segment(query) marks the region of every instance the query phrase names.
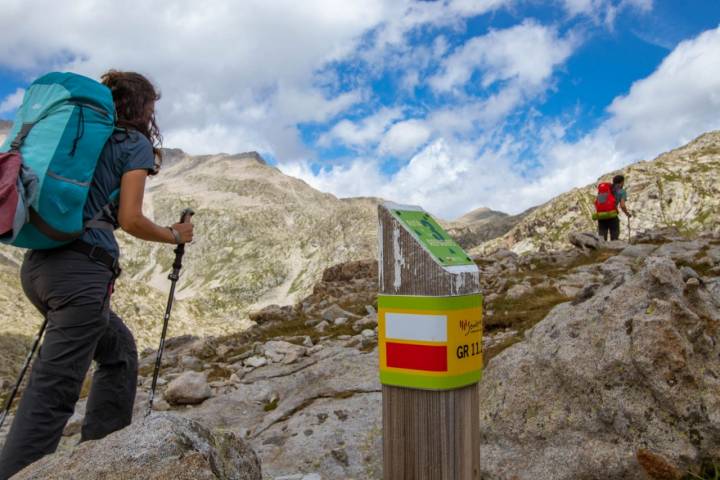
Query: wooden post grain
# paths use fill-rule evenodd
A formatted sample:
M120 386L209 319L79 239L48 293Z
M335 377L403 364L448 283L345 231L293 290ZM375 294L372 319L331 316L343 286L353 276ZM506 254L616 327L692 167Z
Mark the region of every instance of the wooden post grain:
M480 461L479 400L478 387L476 383L458 389L438 391L383 385L383 430L384 480L480 480ZM443 297L475 294L479 292L479 274L470 268L460 272L443 267L392 214L388 204L379 206L379 289L381 295L397 295Z

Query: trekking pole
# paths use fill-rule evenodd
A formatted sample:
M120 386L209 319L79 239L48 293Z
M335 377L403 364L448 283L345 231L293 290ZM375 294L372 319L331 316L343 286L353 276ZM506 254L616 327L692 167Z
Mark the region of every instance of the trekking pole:
M47 325L47 317L45 317L40 329L40 330L35 338L30 351L27 356L23 367L22 368L15 386L8 399L2 413L0 416L0 430L1 430L4 422L10 410L12 404L18 392L28 368L44 333Z
M175 260L172 267L173 269L168 277L171 281L171 287L163 323L163 326L159 348L157 353L147 411L146 416L151 413L153 404L162 357L164 349L169 320L173 302L176 284L179 278L179 274L182 267L182 260L185 249L185 243L178 244L174 251L175 253ZM185 223L189 221L194 214L194 210L186 209L182 211L180 223Z
M627 217L628 235L628 244L631 244L631 218L629 217Z

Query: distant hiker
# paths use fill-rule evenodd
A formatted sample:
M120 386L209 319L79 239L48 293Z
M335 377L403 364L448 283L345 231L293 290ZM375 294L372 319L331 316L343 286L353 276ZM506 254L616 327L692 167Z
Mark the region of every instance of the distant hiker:
M607 241L609 233L610 240L618 240L620 237L620 229L619 208L623 211L629 220L632 216L626 206L627 193L624 188L624 181L625 179L623 175L616 175L613 179L612 184L605 182L599 184L597 196L595 202L596 212L593 218L598 221L598 235Z
M161 158L161 137L155 119L155 101L161 97L150 81L138 73L111 70L102 76L102 84L109 88L117 115L114 132L101 148L83 212L86 229L79 239L58 248L29 250L25 256L21 271L21 281L27 297L47 319L46 334L0 456L0 480L6 480L24 467L56 449L67 421L73 413L84 379L93 359L98 364L93 376L81 433L81 441L101 438L130 424L136 389L138 361L134 337L123 322L110 308L110 298L115 280L119 274L118 261L120 254L112 229L120 227L134 237L149 241L175 244L189 242L193 237L192 223L161 227L142 214L143 195L147 176L157 173ZM71 154L81 153L83 141L93 134L92 128L79 128L70 137ZM81 104L80 113L72 125L80 125L98 110L98 105ZM112 194L119 189L119 204L111 201ZM108 91L95 83L107 95Z

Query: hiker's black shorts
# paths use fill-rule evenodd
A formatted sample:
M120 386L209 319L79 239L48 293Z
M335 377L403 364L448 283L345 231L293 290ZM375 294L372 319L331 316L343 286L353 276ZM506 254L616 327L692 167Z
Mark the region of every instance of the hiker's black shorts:
M608 240L608 233L610 236L610 240L618 240L620 237L620 220L618 216L614 218L606 219L602 219L598 220L598 235L606 241Z
M137 353L133 336L119 317L110 310L110 302L113 274L106 266L94 262L85 254L69 250L51 251L31 251L26 254L21 271L22 284L27 297L48 320L45 336L36 359L5 444L0 455L0 480L5 480L29 464L56 449L67 421L73 413L84 379L92 360L97 362L81 432L81 440L97 439L130 424L137 383Z

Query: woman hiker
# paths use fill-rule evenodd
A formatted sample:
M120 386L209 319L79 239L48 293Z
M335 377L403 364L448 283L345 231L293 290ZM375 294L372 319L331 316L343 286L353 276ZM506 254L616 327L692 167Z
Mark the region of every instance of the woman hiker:
M21 271L21 281L27 297L48 320L45 337L0 456L0 480L5 480L25 467L56 449L67 421L73 413L84 379L92 360L97 363L88 399L81 434L81 441L101 438L130 424L136 390L138 358L133 335L118 316L110 309L110 299L118 269L119 248L111 230L88 229L79 240L58 249L26 252ZM194 236L192 223L175 224L170 227L158 226L141 213L146 176L158 173L161 157L161 138L155 119L154 104L160 97L152 83L138 73L111 70L102 76L102 83L111 89L117 115L117 129L105 145L97 165L84 212L84 219L90 219L110 202L110 193L120 188L119 207L115 212L106 212L104 220L143 240L173 244L190 242Z

